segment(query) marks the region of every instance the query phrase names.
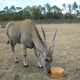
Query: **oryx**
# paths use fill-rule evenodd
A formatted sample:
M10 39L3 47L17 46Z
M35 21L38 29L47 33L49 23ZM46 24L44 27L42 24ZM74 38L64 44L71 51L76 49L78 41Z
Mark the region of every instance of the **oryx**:
M32 48L30 49L34 48L34 51L36 55L37 61L38 66L40 67L44 66L43 67L45 70L47 74L48 72L49 74L52 60L53 47L54 47L55 38L57 31L57 29L53 37L52 44L49 48L48 50L47 46L45 33L42 27L42 30L44 38L44 40L43 42L36 27L33 21L29 19L25 19L27 20L19 21L11 21L6 25L5 30L6 28L6 33L9 39L9 42L11 46L12 50L12 56L15 62L18 62L17 57L16 59L14 48L16 44L17 43L18 43L22 44L23 56L23 62L24 66L26 66L27 68L28 65L26 61L26 57L27 51L26 53L26 48Z

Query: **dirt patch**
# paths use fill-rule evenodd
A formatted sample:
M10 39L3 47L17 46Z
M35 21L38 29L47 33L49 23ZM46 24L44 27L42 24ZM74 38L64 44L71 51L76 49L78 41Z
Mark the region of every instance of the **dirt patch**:
M38 24L36 25L38 29L41 36L43 37L42 35L41 26L43 27L47 36L47 42L49 46L51 45L53 34L56 29L58 29L58 31L55 42L55 46L54 50L53 57L52 67L60 67L64 68L65 72L65 76L63 78L57 79L53 79L56 80L80 80L80 24L40 24L42 25ZM15 64L12 58L11 52L11 48L10 45L7 45L7 41L8 39L5 33L5 29L1 28L0 29L0 80L54 80L46 74L45 73L43 69L39 69L36 64L36 60L35 58L34 51L29 49L28 50L27 61L29 65L29 67L28 68L24 68L22 61L22 50L21 45L17 44L15 50L16 48L16 56L18 57L19 63L17 64Z

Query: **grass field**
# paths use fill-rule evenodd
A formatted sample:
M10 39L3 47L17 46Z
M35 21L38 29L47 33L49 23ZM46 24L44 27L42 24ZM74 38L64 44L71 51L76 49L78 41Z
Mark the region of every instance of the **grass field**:
M41 29L41 25L43 27L47 36L47 40L48 46L50 46L52 41L53 34L56 29L58 29L57 35L56 37L54 50L53 57L52 67L60 67L64 68L65 72L65 76L63 78L55 79L52 78L46 74L45 73L43 69L39 69L37 66L35 57L34 52L34 50L28 49L27 58L27 60L29 67L27 68L24 67L22 61L22 50L21 45L17 44L15 48L16 51L16 55L19 61L19 63L17 64L13 62L15 61L13 61L11 53L11 49L10 45L7 45L7 41L8 39L5 33L5 29L1 28L0 29L0 80L80 80L80 24L38 24L36 25L41 36L43 38Z

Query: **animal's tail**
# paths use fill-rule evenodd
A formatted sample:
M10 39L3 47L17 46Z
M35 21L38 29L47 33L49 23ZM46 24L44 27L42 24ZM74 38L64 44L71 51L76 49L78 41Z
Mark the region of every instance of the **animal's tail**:
M7 44L9 44L9 40L8 39Z

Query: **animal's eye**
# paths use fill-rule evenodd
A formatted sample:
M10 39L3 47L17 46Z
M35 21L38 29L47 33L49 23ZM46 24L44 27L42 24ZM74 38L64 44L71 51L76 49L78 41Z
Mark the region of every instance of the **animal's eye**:
M48 61L48 59L45 59L45 61Z

